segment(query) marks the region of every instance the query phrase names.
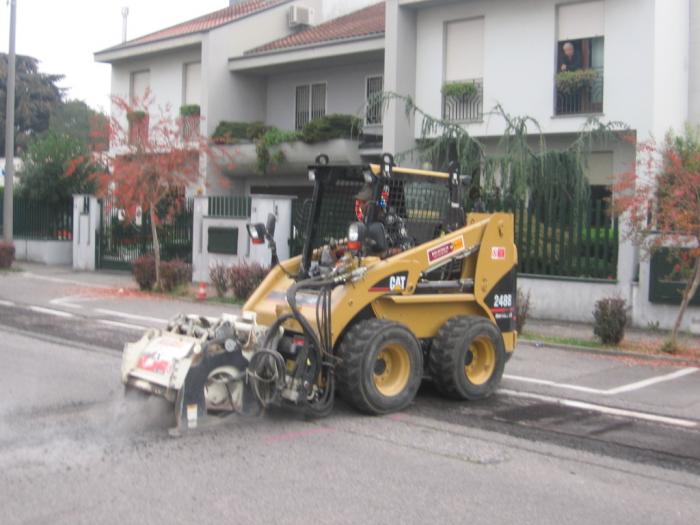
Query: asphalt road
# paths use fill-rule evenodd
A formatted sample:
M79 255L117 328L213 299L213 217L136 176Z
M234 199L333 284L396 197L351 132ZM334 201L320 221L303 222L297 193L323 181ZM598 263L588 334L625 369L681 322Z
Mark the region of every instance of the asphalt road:
M168 404L157 399L125 398L119 380L119 351L124 341L138 337L137 321L106 313L119 308L74 312L69 317L34 309L29 304L0 305L0 505L3 523L96 523L237 521L244 523L359 523L563 523L694 523L700 513L700 429L696 424L700 374L656 369L653 385L638 387L652 370L584 356L568 356L570 371L565 378L559 354L547 354L549 368L534 364L543 357L524 347L509 363L503 391L483 403L454 403L441 400L427 384L412 407L403 413L385 417L360 417L339 401L331 417L309 422L294 413L274 411L261 418L247 419L233 416L215 421L210 427L174 439L168 435L171 418ZM607 380L582 386L565 382L601 376L601 370L611 370ZM544 373L552 381L536 383L523 374ZM144 313L132 304L125 314ZM662 410L658 398L667 399L668 409ZM610 413L611 407L630 413Z

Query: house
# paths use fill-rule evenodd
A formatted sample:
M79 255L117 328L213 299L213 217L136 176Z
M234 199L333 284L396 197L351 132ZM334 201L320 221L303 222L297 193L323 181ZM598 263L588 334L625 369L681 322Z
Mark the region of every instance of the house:
M230 7L97 52L95 59L112 65L112 94L125 98L142 96L148 87L159 104L178 108L184 105L198 104L202 118L201 133L212 138L220 123L259 123L286 131L300 130L312 119L331 114L362 115L367 97L382 90L384 46L384 6L376 0L294 0L232 0ZM248 195L252 191L296 192L296 186L309 187L306 166L318 153L326 153L336 162L360 162L363 157L379 154L381 147L381 112L376 110L366 117L365 141L360 152L359 129L354 137L311 146L295 141L280 146L285 156L284 168L273 166L260 178L255 144L240 137L233 137L235 143L225 146L226 155L221 165L235 164L222 178L212 159L202 159L208 162L205 192L212 195L225 194Z
M696 124L700 121L700 64L696 58L700 52L700 2L693 0L476 0L453 2L436 0L386 0L385 66L384 88L410 97L426 112L456 122L491 149L505 130L505 121L492 111L498 103L511 115L530 116L538 122L548 146L559 147L569 144L592 116L606 122L620 121L628 125L637 141L595 144L587 166L592 193L603 196L609 191L615 174L630 170L636 159L636 145L652 137L662 137L670 129L681 130L686 121ZM595 300L618 293L632 306L632 320L641 327L656 321L663 327L671 326L678 308L657 303L650 288L654 268L624 236L624 220L616 246L617 260L610 274L594 278L566 275L521 275L520 287L531 291L535 315L546 318L575 320L590 319ZM420 121L408 126L402 105L393 103L384 117L383 150L402 151L412 148L420 136ZM564 64L592 73L587 86L566 93L556 85ZM440 93L443 84L463 81L474 85L472 95L455 100ZM685 317L684 328L700 333L700 309L695 306Z

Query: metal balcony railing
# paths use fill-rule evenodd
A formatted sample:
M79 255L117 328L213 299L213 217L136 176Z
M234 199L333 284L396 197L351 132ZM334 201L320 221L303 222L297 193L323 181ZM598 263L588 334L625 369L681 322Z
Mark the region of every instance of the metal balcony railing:
M474 122L483 120L483 83L482 79L473 79L464 82L469 82L473 83L476 89L476 93L472 95L454 96L442 94L442 118L449 121L468 122Z
M563 92L558 88L556 94L556 115L590 114L603 112L604 75L602 69L596 69L597 75L595 79L588 84L583 85L575 89Z

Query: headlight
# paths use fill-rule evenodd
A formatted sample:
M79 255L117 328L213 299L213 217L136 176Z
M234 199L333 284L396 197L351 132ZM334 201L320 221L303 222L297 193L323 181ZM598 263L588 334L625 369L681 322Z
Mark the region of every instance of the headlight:
M316 175L314 170L309 170L308 173L308 180L314 183Z
M356 222L349 225L347 239L348 237L348 248L351 250L359 250L362 246L364 239L366 231L366 227L364 223L360 222Z

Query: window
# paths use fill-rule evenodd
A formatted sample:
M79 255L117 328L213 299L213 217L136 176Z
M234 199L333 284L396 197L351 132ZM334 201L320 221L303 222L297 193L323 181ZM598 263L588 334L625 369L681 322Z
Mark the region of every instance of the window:
M607 226L611 225L612 186L614 181L613 162L613 152L593 152L588 157L587 162L586 177L590 186L591 198L591 203L589 223L592 225L603 225Z
M560 115L565 114L597 113L603 112L604 70L604 3L599 1L561 5L558 9L558 31L556 81L556 113Z
M301 130L309 121L322 117L326 114L326 83L316 83L314 84L302 85L296 87L295 105L295 130Z
M195 62L193 63L184 64L184 76L183 87L184 91L183 96L183 103L187 105L200 105L201 95L201 62Z
M466 20L453 21L445 23L444 76L444 84L451 89L443 88L442 99L442 106L443 118L454 121L478 121L482 119L483 111L483 76L484 54L484 17Z
M368 103L366 113L366 124L370 125L381 124L382 122L382 112L383 106L379 97L383 91L383 76L379 75L366 78L366 99Z
M146 71L140 71L131 73L130 88L130 102L133 104L138 104L142 102L147 92L150 88L150 73L147 69Z

